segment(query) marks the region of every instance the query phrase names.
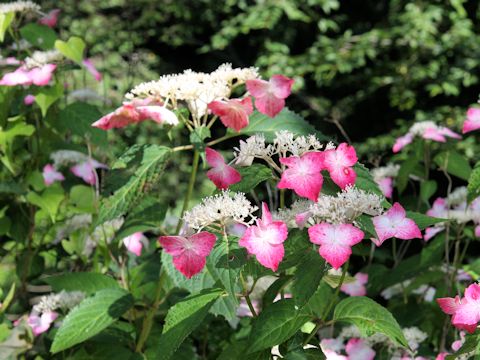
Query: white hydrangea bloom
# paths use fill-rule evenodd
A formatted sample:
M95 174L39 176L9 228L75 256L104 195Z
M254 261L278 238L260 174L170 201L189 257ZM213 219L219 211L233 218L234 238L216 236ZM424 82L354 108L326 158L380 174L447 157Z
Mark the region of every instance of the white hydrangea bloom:
M122 217L120 218L114 219L106 222L96 227L92 233L86 238L85 243L83 254L88 256L92 253L94 248L100 243L109 243L114 239L115 233L124 223L124 219Z
M41 9L41 7L37 4L31 1L13 1L15 2L11 2L0 4L0 14L4 14L12 12L35 12L39 13Z
M371 174L375 181L379 181L380 180L388 177L392 177L395 178L398 174L400 167L398 164L387 164L386 166L375 168L371 170Z
M249 225L256 219L253 214L258 208L251 203L246 197L244 193L235 193L228 191L223 191L222 193L209 197L203 199L202 203L196 206L189 211L185 212L183 219L189 227L198 230L213 224L220 224L227 225L233 222Z
M48 51L34 51L33 54L25 59L25 64L27 68L41 67L47 64L55 63L59 62L63 59L63 55L57 50L50 50Z
M309 211L311 206L312 206L313 202L305 199L300 199L291 204L291 208L280 208L277 212L272 215L277 220L285 222L289 228L294 228L298 227L296 220L296 215L302 213Z
M41 297L39 302L33 307L33 311L37 313L45 313L52 312L59 309L63 310L67 310L71 309L80 303L85 297L85 293L78 291L67 292L63 290L59 293L54 293L47 295Z
M450 206L454 206L459 205L465 202L466 203L468 190L465 186L455 188L447 197L447 202Z
M71 150L59 150L50 154L50 157L54 162L53 166L57 169L63 166L66 166L73 163L81 163L89 160L88 155L77 151Z

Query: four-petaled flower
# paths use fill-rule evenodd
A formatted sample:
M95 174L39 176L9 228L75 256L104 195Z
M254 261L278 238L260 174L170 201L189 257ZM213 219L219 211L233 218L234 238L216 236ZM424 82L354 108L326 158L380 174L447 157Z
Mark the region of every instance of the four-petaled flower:
M280 189L293 189L297 195L304 197L316 202L322 187L323 181L323 177L320 172L324 168L323 163L323 153L319 152L309 152L304 154L300 157L296 156L292 156L285 158L280 158L280 162L289 167L281 174L281 179L277 186Z
M321 223L313 226L308 229L309 238L312 243L320 245L319 252L320 256L336 269L340 268L349 258L352 252L351 247L362 241L364 234L362 231L351 224L337 224Z
M231 185L237 183L241 180L241 175L237 170L230 166L226 164L224 159L222 155L216 151L208 147L205 149L206 153L206 160L208 164L213 167L207 173L207 177L213 182L218 189L227 189Z
M262 203L262 219L257 219L256 224L248 228L243 236L239 241L239 245L246 248L249 253L255 255L259 263L275 272L278 268L279 264L283 258L284 254L284 249L283 242L287 239L288 231L286 224L281 221L273 221L268 206L264 203Z
M62 173L56 170L53 165L49 164L48 164L44 166L43 171L42 173L45 185L48 186L52 185L53 183L57 181L61 181L65 180L65 178Z
M469 108L467 112L467 117L463 124L462 133L467 133L476 130L480 129L480 108Z
M358 160L354 147L349 145L346 143L342 143L335 149L327 150L323 152L323 165L326 170L328 170L332 179L341 189L345 189L349 185L354 184L356 179L356 172L351 168Z
M249 124L249 116L253 111L252 101L250 97L247 97L243 99L231 99L224 101L214 101L208 104L208 109L212 110L212 113L220 117L221 122L227 127L233 129L238 132Z
M255 99L255 105L259 112L273 118L285 107L285 99L290 95L292 86L294 82L294 80L282 75L273 75L268 81L257 79L246 81L246 87L249 92Z
M190 236L161 236L158 240L166 253L172 255L175 268L188 278L189 278L201 272L206 263L206 258L210 253L213 248L216 241L216 236L210 232L203 231Z
M406 217L406 213L403 207L397 202L383 215L376 216L372 219L378 238L379 239L372 239L378 247L387 239L395 237L399 239L406 240L417 238L423 238L419 228L413 220Z

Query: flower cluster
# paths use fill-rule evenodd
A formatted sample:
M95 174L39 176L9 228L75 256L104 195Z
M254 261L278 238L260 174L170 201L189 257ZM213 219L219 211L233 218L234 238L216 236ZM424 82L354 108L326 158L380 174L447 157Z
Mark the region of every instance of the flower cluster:
M50 50L48 51L34 51L33 54L25 59L25 65L27 69L31 69L37 67L41 67L45 65L53 63L57 63L63 60L64 56L57 50Z
M391 198L393 194L393 190L394 180L398 174L400 166L395 164L388 164L387 166L375 168L371 170L371 174L374 180L378 185L385 197Z
M31 1L13 1L15 2L11 2L0 4L0 14L4 14L13 12L16 13L21 13L34 12L39 13L41 9L41 7L37 4Z

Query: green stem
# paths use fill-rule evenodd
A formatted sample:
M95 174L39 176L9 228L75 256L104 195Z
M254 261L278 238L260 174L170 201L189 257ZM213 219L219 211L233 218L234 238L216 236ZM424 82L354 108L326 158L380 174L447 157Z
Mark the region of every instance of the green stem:
M185 212L188 208L189 203L193 190L198 169L200 155L198 150L195 149L194 151L192 167L186 195L184 201L182 209L180 216L180 218L177 225L176 232L178 234L182 226L183 222L182 218Z
M248 289L242 273L240 273L240 278L244 292L244 294L243 295L251 312L253 316L253 317L257 317L257 314L254 308L250 298Z

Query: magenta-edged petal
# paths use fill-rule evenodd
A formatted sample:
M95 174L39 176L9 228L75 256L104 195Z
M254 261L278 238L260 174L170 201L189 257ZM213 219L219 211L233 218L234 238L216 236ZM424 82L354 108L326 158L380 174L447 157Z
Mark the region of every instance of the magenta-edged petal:
M44 166L43 171L42 173L45 185L49 186L53 184L53 183L57 181L61 181L65 180L65 178L62 173L58 172L54 167L53 165L49 164L48 164Z
M225 160L223 156L220 153L209 147L205 148L206 159L207 163L212 167L219 167L225 165Z
M443 198L437 198L434 202L431 209L430 209L425 213L429 216L433 217L444 218L447 216L448 206L446 200Z
M15 71L8 73L4 74L1 80L0 81L0 85L8 86L25 85L30 85L32 84L32 80L30 76L29 75L29 71L22 67L18 67Z
M93 127L96 127L104 130L108 130L114 128L121 128L133 123L137 123L142 120L141 116L132 102L125 102L122 106L118 108L114 111L104 116L92 124Z
M185 250L183 254L177 257L173 257L173 264L177 270L185 276L185 277L190 278L197 274L201 272L205 266L206 262L206 257L198 256L194 251L190 250Z
M285 107L285 99L291 94L291 87L293 84L294 80L288 78L282 75L273 75L270 81L260 80L261 79L247 80L246 85L247 89L255 99L255 105L259 112L273 118Z
M364 340L357 338L350 338L346 345L346 351L348 355L348 360L374 360L376 353Z
M281 179L277 186L280 189L293 189L297 195L304 197L316 202L322 187L323 181L323 177L320 172L323 167L323 154L319 152L304 153L300 158L294 156L287 158L280 158L280 162L290 167L282 173Z
M128 251L136 255L136 256L140 256L143 246L142 240L145 238L142 232L137 232L133 234L124 238L122 241Z
M39 23L43 25L45 25L51 28L55 27L57 23L58 19L58 15L60 14L61 10L59 9L53 9L44 16L38 20Z
M442 134L448 137L456 139L461 139L462 137L461 135L457 133L446 127L442 127L440 130Z
M237 170L230 166L226 164L224 159L222 155L216 151L208 147L205 149L206 153L206 159L208 164L213 167L212 169L207 172L207 177L214 183L217 188L222 189L227 189L231 185L237 183L241 180L241 175Z
M82 63L90 74L94 77L97 82L98 80L98 82L102 80L102 76L101 74L96 68L93 63L90 59L84 59L82 62Z
M307 223L308 219L312 216L310 211L305 211L307 212L300 213L295 215L295 222L300 229L303 229Z
M356 172L351 168L358 160L354 147L342 142L337 148L324 151L324 158L323 162L324 166L329 172L332 179L340 188L344 189L346 186L354 184L356 179Z
M480 129L480 108L469 108L467 112L467 117L463 124L462 133L466 133Z
M394 203L393 205L385 214L377 216L372 219L379 240L383 242L386 239L394 237L405 240L416 238L422 238L421 231L413 220L406 218L406 213L402 206L398 203Z
M197 255L205 257L208 256L213 248L216 241L216 237L214 234L204 231L190 236L188 238L193 244L193 249Z
M96 183L96 174L95 169L91 161L86 161L84 162L76 165L70 168L71 172L76 176L80 178L88 184L93 185Z
M476 305L480 306L480 285L476 283L475 283L468 286L464 293L465 298L470 301L475 301L479 303Z
M225 101L214 101L207 105L209 110L214 114L220 117L220 119L227 128L231 128L238 132L249 124L249 116L253 111L253 107L252 102L250 97L242 99L232 99Z
M393 194L393 178L391 177L386 177L376 181L379 186L380 189L386 198L391 198Z
M294 83L294 80L283 75L277 74L278 75L273 75L270 80L271 89L274 94L277 98L284 99L288 97L291 93L291 89Z
M352 252L350 247L362 241L364 233L359 229L350 224L340 224L336 225L327 223L321 223L313 226L308 229L309 238L312 243L320 245L319 252L322 257L331 265L336 269L340 268L349 258Z
M365 285L368 281L368 274L363 273L359 272L354 276L355 280L354 282L343 284L341 287L341 291L351 296L365 296L367 293Z
M180 256L183 252L185 248L187 243L187 239L185 237L181 236L161 236L158 240L160 244L163 248L165 252L175 257Z
M460 299L458 296L454 298L440 298L436 299L437 302L443 312L449 315L454 315L457 310L460 304Z
M425 233L423 237L424 241L428 241L436 235L444 230L444 227L440 226L436 226L432 227L429 227L425 229Z
M258 111L272 118L274 118L285 106L285 100L277 98L273 94L269 93L269 94L255 100L255 105Z
M403 149L406 145L410 144L413 140L413 135L409 133L407 133L407 134L396 139L396 140L393 146L392 151L395 153L397 153Z

